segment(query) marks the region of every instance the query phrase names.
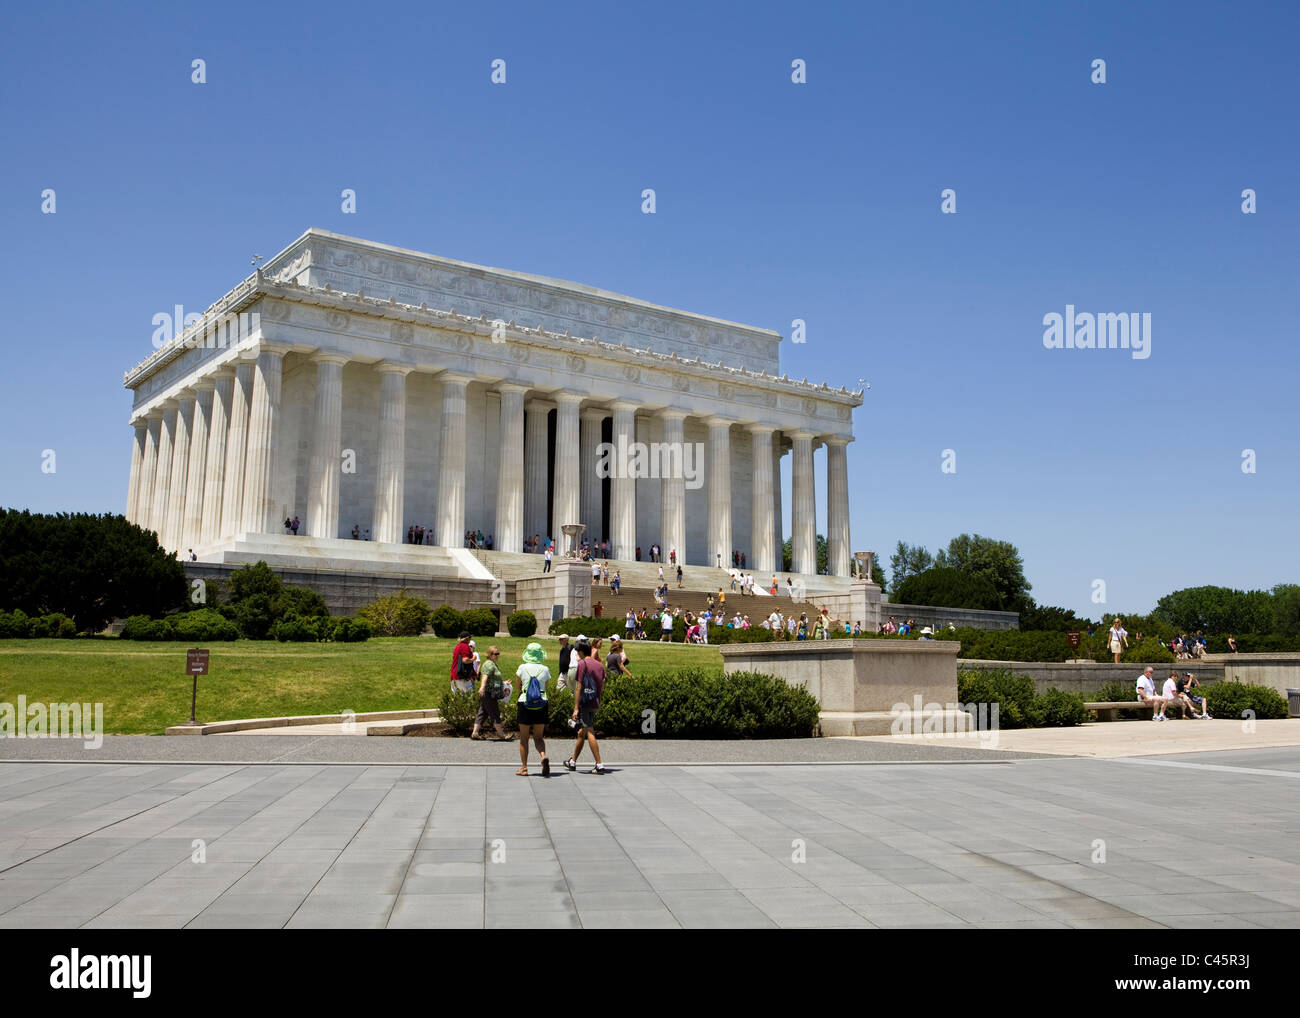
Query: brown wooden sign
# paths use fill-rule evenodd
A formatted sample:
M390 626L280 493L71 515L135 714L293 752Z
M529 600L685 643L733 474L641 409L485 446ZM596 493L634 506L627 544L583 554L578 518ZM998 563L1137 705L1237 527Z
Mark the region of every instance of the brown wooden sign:
M1076 631L1071 631L1067 633L1068 642L1071 648L1076 649L1080 646L1080 632Z
M186 674L194 676L208 674L209 650L196 648L187 650Z

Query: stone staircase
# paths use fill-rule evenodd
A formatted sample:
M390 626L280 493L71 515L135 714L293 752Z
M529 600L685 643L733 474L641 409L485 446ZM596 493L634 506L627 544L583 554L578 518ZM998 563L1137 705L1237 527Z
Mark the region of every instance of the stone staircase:
M813 604L806 602L798 603L783 595L774 597L766 594L750 596L730 591L729 584L724 587L727 595L725 605L726 618L730 618L736 611L749 616L751 624L756 626L776 608L787 618L793 613L796 618L802 611L812 618L817 609ZM657 602L652 587L623 587L617 596L606 586L592 586L593 612L596 602L601 604L603 618L622 617L628 610L657 609ZM712 591L677 589L674 582L669 584L668 603L671 608L697 613L704 610L710 593L717 599L716 588Z
M491 581L494 574L468 550L433 546L396 544L273 534L244 533L237 536L234 541L213 549L196 549L201 561L217 564L242 565L262 561L279 570L312 570L399 576L456 578Z

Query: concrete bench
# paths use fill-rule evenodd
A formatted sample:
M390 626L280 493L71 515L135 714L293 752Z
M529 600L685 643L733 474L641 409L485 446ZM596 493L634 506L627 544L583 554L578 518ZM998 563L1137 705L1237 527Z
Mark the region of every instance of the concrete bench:
M1151 703L1145 703L1134 700L1130 701L1091 702L1085 703L1085 707L1094 713L1098 721L1113 721L1118 720L1118 710L1132 710L1143 712L1148 719L1152 716L1154 708ZM1170 703L1167 708L1167 713L1173 711L1180 711L1183 717L1190 716L1186 707Z

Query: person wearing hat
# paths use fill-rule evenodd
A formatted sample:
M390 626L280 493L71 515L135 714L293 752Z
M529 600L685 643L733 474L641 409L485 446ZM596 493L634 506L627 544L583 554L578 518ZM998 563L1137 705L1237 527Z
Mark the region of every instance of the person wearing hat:
M611 649L605 660L604 671L606 677L617 676L625 676L629 678L635 678L629 670L630 662L625 651L624 644L621 638L616 635L610 639Z
M919 640L926 641L932 641L933 639L931 627L927 626L922 628L919 638Z
M530 736L535 742L540 755L543 776L548 777L550 773L550 762L546 752L544 735L549 713L547 686L551 679L550 671L545 664L545 652L538 642L528 644L523 654L523 662L515 672L519 682L519 694L517 702L517 721L519 726L521 768L515 773L520 776L528 776L528 747Z
M460 634L453 652L450 674L452 689L457 692L473 693L478 677L476 655L468 632L464 631Z
M491 723L497 734L497 741L502 742L511 741L511 736L507 735L501 722L498 699L492 688L493 684L501 687L501 675L498 665L500 653L498 646L490 646L486 658L482 663L480 669L481 679L478 690L480 704L470 738L476 740L483 738L480 732L484 723ZM501 690L502 695L506 695L504 690Z

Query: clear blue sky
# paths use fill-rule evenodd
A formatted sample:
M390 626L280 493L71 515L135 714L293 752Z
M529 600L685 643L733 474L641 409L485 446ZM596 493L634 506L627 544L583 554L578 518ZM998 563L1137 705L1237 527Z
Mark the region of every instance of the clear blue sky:
M1297 355L1300 15L1293 4L1164 3L825 5L821 4L323 4L12 5L0 15L0 106L7 145L0 166L5 353L0 405L0 504L41 510L123 511L131 441L122 371L151 352L151 316L178 303L199 311L247 273L251 254L272 255L310 225L483 264L555 276L788 333L795 317L808 321L807 344L781 344L788 374L837 385L871 381L849 451L853 545L887 557L899 538L936 549L964 530L1018 545L1037 600L1086 612L1148 610L1163 592L1203 582L1250 588L1300 580ZM1151 313L1153 354L1043 348L1044 314L1079 311ZM940 214L941 189L956 189L958 214ZM489 83L492 59L507 60L507 85ZM658 214L640 213L642 188L657 190ZM339 192L356 189L358 213L341 213ZM1242 189L1257 191L1258 213L1241 214ZM807 85L790 82L793 59L807 61ZM40 214L43 189L56 189L57 213ZM207 84L190 83L193 59L206 60ZM1107 604L1091 603L1092 580L1106 580ZM1107 60L1105 85L1090 82L1094 58ZM1242 450L1256 450L1257 473L1242 473ZM825 514L824 454L819 455L819 514ZM943 449L955 450L957 472L940 472ZM56 473L40 472L45 448L57 452Z

